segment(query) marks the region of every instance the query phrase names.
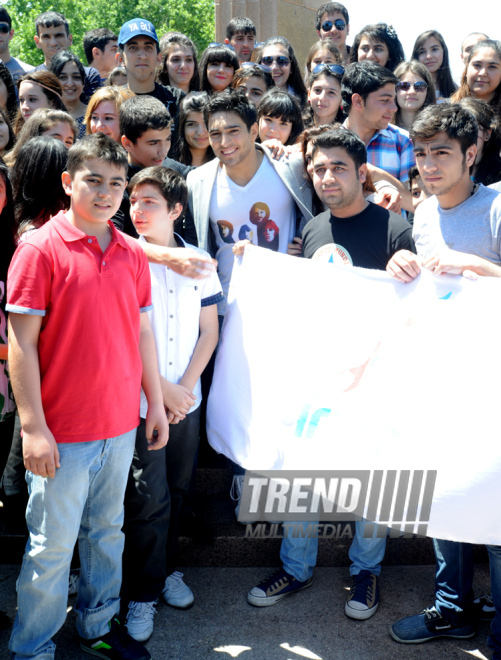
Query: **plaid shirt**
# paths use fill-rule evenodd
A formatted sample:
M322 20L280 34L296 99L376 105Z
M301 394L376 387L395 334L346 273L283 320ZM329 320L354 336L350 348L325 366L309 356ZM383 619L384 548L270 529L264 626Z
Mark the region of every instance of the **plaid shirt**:
M368 163L380 168L392 175L400 181L404 182L408 180L408 173L410 168L415 165L415 160L412 142L408 136L408 132L390 123L387 128L377 131L366 146Z

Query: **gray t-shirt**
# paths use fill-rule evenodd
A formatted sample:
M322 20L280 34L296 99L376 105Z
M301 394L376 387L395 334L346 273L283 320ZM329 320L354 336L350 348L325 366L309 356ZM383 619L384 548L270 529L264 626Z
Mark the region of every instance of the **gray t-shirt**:
M414 219L413 235L418 255L426 259L440 252L446 247L458 251L475 255L501 266L501 194L480 184L474 194L458 206L450 209L441 209L436 195L426 199L417 207Z
M11 74L13 79L14 83L22 76L26 73L28 73L34 70L34 67L16 58L11 57L9 61L4 63L7 68Z

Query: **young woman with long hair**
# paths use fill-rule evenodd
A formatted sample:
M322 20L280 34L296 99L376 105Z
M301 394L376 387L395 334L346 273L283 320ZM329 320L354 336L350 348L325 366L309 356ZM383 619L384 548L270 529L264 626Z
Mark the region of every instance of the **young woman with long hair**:
M399 80L396 86L396 101L398 109L395 115L394 124L408 131L412 123L420 111L428 105L436 103L436 98L434 85L432 76L425 65L415 60L408 62L403 62L396 67L394 74Z
M397 65L405 60L403 48L401 43L393 27L384 23L379 23L365 26L355 37L350 53L350 63L366 60L372 61L385 67L393 72Z
M201 90L211 93L223 91L230 86L235 72L239 67L238 59L233 49L223 44L218 44L214 43L209 45L202 54L199 67L200 83Z
M58 79L53 73L43 70L27 73L19 79L16 84L18 88L19 104L19 110L13 126L16 136L21 129L24 123L33 113L36 109L43 108L47 108L67 111L62 98L62 86Z
M432 75L437 99L448 99L456 90L456 86L453 80L449 62L449 58L448 49L442 36L437 30L428 30L417 37L413 49L411 59L416 60L424 64Z
M214 154L209 142L209 138L203 115L203 111L209 96L206 92L196 92L183 98L180 104L178 119L178 140L176 148L176 155L175 160L183 164L198 167L208 162L214 158Z
M243 88L248 99L258 106L266 92L275 86L271 73L270 68L255 62L244 62L241 66L235 73L231 85L233 89Z
M116 142L121 143L121 135L119 125L119 110L123 102L135 95L132 91L124 87L110 86L106 86L98 89L91 97L88 104L84 120L86 128L86 134L90 134L98 132L102 132L109 136Z
M465 69L463 73L460 86L452 101L456 102L469 97L476 98L484 101L491 106L498 120L501 121L501 41L487 39L479 42L471 49Z
M163 45L162 50L162 61L157 78L159 83L165 85L169 85L180 89L187 93L194 91L198 91L200 84L196 48L192 40L184 34L179 34L173 33Z
M264 43L260 51L259 59L260 63L270 67L272 76L276 86L295 95L298 99L302 107L307 103L307 92L294 51L290 43L283 37L277 36L269 39Z

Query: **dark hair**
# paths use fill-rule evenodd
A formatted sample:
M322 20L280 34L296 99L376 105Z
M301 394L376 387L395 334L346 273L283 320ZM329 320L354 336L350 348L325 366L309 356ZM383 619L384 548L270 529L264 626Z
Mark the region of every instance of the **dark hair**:
M0 78L5 84L7 91L7 96L6 109L11 121L15 119L18 108L18 104L14 82L10 73L10 72L4 63L0 60Z
M226 64L232 67L234 72L240 67L238 59L234 51L223 45L223 46L208 47L202 54L199 66L200 86L200 90L212 93L212 88L208 80L207 73L208 64L224 62Z
M424 64L415 60L410 60L412 61L400 63L394 72L399 81L406 73L410 72L424 80L428 86L424 103L419 111L428 106L436 103L436 97L434 84L432 75ZM402 126L400 114L401 110L397 102L397 111L395 115L395 119L393 123L398 126Z
M260 54L260 60L262 60L265 49L269 46L277 44L282 46L287 50L291 65L291 71L287 83L292 89L294 93L298 98L302 107L307 102L307 91L303 80L301 74L297 59L291 44L288 40L280 36L269 38L263 45Z
M312 159L319 149L326 149L338 147L343 148L354 162L355 167L358 172L359 167L367 162L367 154L364 142L353 132L344 128L338 128L327 131L321 134L314 140L314 144L312 152Z
M10 166L14 165L20 150L26 142L35 137L43 136L44 133L57 123L64 122L68 124L73 132L75 139L78 134L78 126L75 120L66 112L57 110L38 108L23 126L17 137L17 140L14 149L5 157L6 163Z
M175 160L187 165L192 165L192 156L190 148L185 139L184 130L186 122L190 113L194 112L203 114L206 103L209 99L209 95L205 92L200 92L193 94L189 94L183 98L179 106L176 153L175 151ZM207 149L207 155L210 160L215 156L210 145Z
M275 88L268 91L264 96L258 107L258 112L257 117L258 121L264 116L276 118L280 118L284 121L292 123L291 132L284 146L288 146L296 143L297 139L303 130L303 121L301 112L301 108L296 98L280 89Z
M352 105L352 95L356 93L360 95L365 102L369 94L373 93L388 84L396 85L398 79L388 69L370 61L364 60L365 61L352 63L346 67L342 82L341 97L342 95L342 107L345 113L348 114Z
M377 43L383 43L387 46L389 55L385 67L393 72L397 65L404 61L405 57L403 47L393 27L383 23L368 25L363 28L356 36L350 51L350 63L359 61L358 56L358 50L363 36Z
M243 121L248 130L257 122L257 111L255 105L248 100L244 92L240 89L233 89L229 88L223 92L211 96L205 106L204 111L204 122L209 129L209 120L211 115L220 112L234 113Z
M9 265L16 248L14 236L15 234L15 224L12 188L8 168L0 157L0 175L4 180L6 191L6 205L0 212L0 282L6 283ZM6 287L4 287L4 294L0 304L0 308L7 317L5 308L7 295Z
M110 72L105 82L104 86L116 86L115 78L119 75L123 75L127 80L127 74L126 69L122 66L115 66Z
M200 85L200 81L197 58L197 51L195 45L191 39L185 35L175 33L170 35L168 40L164 45L162 49L162 62L159 68L157 79L162 85L171 85L168 73L167 64L167 60L171 50L175 45L191 49L194 63L194 72L189 84L189 91L198 91Z
M479 99L469 97L461 100L459 103L462 107L472 112L477 121L478 127L491 132L489 139L485 142L480 161L474 165L474 182L481 183L486 186L501 180L501 136L499 123L499 119L490 105Z
M134 143L149 129L158 130L163 130L169 127L172 121L171 116L163 104L159 100L147 95L140 95L128 99L123 102L119 109L119 120L120 134L126 137Z
M163 54L166 47L174 37L181 36L187 36L182 33L178 31L168 31L162 35L159 41L159 44L160 50Z
M62 98L62 87L60 82L57 77L52 72L43 70L27 73L17 80L16 85L20 92L20 87L23 82L31 82L37 84L45 95L47 99L52 105L53 109L67 111ZM24 123L21 113L18 111L13 127L16 134L20 131Z
M58 51L53 57L49 65L49 71L50 71L59 78L65 65L69 62L73 62L77 66L83 85L85 82L86 77L83 65L77 56L73 53L69 51Z
M412 189L412 181L418 178L420 178L419 170L418 170L417 166L413 166L409 169L408 174L409 188Z
M313 140L317 137L325 132L333 129L333 125L323 124L324 125L313 126L308 128L303 131L300 137L299 142L301 145L301 149L303 161L303 167L305 176L309 179L309 175L307 173L307 167L308 165L306 152L307 150L308 143Z
M226 37L229 41L235 34L247 34L256 35L256 28L253 22L249 18L245 17L233 17L229 22L226 27Z
M0 9L0 22L4 22L8 24L10 30L12 27L12 21L10 16L5 7L1 6Z
M321 19L324 14L341 13L344 18L346 23L349 24L349 15L347 10L345 6L340 3L334 2L330 2L320 6L317 11L315 21L315 27L318 32L321 27Z
M0 114L6 124L8 128L9 135L9 139L6 146L4 147L3 152L4 154L13 147L16 141L16 137L13 130L9 117L7 113L4 109L0 107Z
M61 179L61 175L66 169L69 151L60 140L50 137L40 136L31 139L22 146L12 169L12 180L15 215L19 235L33 223L37 220L43 224L60 211L69 208L69 198L64 191Z
M411 59L419 61L419 50L428 39L432 37L436 39L441 45L443 52L443 60L442 65L435 74L435 78L437 83L436 87L444 98L448 98L456 91L456 87L453 81L450 67L448 49L442 36L437 30L428 30L417 37L416 41L413 48Z
M467 81L467 70L472 59L481 48L492 48L501 59L501 41L489 39L485 39L474 45L470 51L462 76L460 86L456 93L452 97L451 102L457 103L464 98L472 97ZM497 116L501 118L501 82L494 92L493 98L489 101L489 105L493 108Z
M98 28L87 31L84 35L83 40L83 48L88 65L91 66L94 58L92 52L93 48L97 48L103 52L110 41L118 41L118 36L111 30L107 28Z
M309 91L314 83L321 78L326 78L331 77L337 80L341 84L343 75L335 74L327 67L316 73L309 74L307 86ZM307 125L314 123L314 115L313 110L310 105L305 112L304 119ZM345 114L342 108L342 102L340 104L334 121L341 122L345 119Z
M76 172L83 167L85 162L92 159L103 161L117 168L123 168L127 173L128 169L128 162L127 153L124 148L104 133L99 132L94 134L84 136L69 150L67 169L72 179Z
M444 103L431 105L426 108L420 113L411 126L409 133L411 139L414 145L416 139L429 139L441 132L446 133L449 139L458 141L460 145L463 156L469 147L476 144L478 135L478 126L475 117L471 111L464 108L458 104Z
M247 80L248 78L255 77L259 78L263 80L268 90L272 89L275 85L271 73L261 68L256 62L254 66L248 66L240 68L235 72L230 88L237 89L242 85L243 81Z
M186 207L188 199L188 187L183 177L177 172L169 168L161 166L155 166L142 169L132 177L128 187L129 194L132 195L135 188L141 185L148 184L155 186L159 191L166 201L168 210L172 211L177 203L182 204L182 211L179 217L182 217Z
M323 39L325 40L320 40L314 43L309 52L306 59L305 66L305 74L307 79L310 73L310 66L315 55L319 52L323 50L327 50L331 52L334 59L334 63L342 65L343 63L343 59L340 52L338 48L333 44L331 39Z
M47 11L39 14L35 20L35 26L37 35L39 35L39 27L55 27L64 26L67 35L69 35L69 24L66 18L61 13L54 11Z

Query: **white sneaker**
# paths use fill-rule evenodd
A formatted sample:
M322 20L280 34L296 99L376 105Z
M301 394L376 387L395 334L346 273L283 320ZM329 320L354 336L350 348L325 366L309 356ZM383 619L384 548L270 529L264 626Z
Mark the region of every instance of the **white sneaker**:
M128 633L132 638L139 642L145 642L151 637L154 627L153 620L156 609L155 610L156 601L150 602L140 602L130 601L126 621L126 625Z
M180 571L175 571L166 578L164 590L162 591L162 595L166 603L171 606L178 609L188 609L194 604L194 596L191 590L183 581L183 575Z

